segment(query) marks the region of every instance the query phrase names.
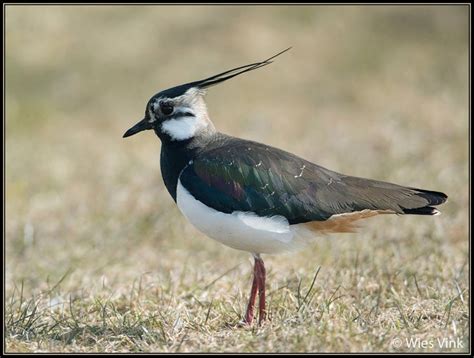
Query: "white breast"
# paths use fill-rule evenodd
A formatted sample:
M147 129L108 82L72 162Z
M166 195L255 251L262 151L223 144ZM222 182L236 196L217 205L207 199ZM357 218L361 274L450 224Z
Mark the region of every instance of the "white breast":
M286 219L281 216L265 217L259 217L255 213L236 211L230 214L222 213L205 205L201 202L195 199L181 184L180 180L178 180L177 191L177 203L178 207L185 217L200 231L213 239L233 248L246 251L253 253L277 253L292 250L298 246L298 241L295 237L295 232Z

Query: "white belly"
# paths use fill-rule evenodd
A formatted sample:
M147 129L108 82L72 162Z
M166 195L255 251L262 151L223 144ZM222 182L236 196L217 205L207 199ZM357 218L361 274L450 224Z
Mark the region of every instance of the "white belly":
M233 248L246 251L253 253L277 253L291 250L299 246L295 237L296 233L285 218L281 216L267 217L260 217L253 213L249 212L241 212L237 211L230 214L222 213L205 205L201 202L195 199L181 184L180 180L178 180L177 191L177 206L186 218L200 231L211 238Z

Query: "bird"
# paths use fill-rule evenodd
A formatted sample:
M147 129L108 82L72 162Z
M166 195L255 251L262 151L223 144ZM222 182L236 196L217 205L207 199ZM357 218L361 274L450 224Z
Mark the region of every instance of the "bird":
M266 278L266 269L261 255L289 252L306 247L315 236L331 233L355 232L361 220L383 214L410 215L436 215L440 213L435 207L447 201L447 195L441 192L416 188L342 174L328 169L284 150L261 143L232 136L219 132L211 121L204 98L208 88L222 83L235 77L271 64L275 58L288 51L290 47L265 60L237 67L203 79L186 83L161 91L150 98L146 105L144 117L124 133L123 137L129 137L145 130L152 130L161 141L160 166L164 185L182 214L190 223L207 236L229 247L251 253L254 259L253 278L246 310L241 323L249 325L256 321L255 305L258 293L258 325L265 321L267 314L265 294Z

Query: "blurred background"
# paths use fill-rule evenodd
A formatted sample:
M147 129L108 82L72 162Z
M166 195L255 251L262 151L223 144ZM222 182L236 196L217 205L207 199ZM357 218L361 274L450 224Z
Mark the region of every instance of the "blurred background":
M292 45L293 49L276 60L272 65L211 88L206 96L210 115L217 128L226 133L274 145L338 172L446 192L450 198L439 217L374 218L361 233L320 240L314 248L292 256L267 257L273 285L301 272L308 272L321 264L328 279L345 257L352 263L355 251L372 256L380 248L379 261L406 259L412 254L420 258L405 264L445 277L433 288L442 290L452 271L466 266L468 251L468 6L14 6L6 6L6 296L23 281L25 292L41 292L67 274L60 287L63 293L85 291L92 296L108 287L114 294L128 291L133 281L150 272L150 282L159 282L161 276L178 277L185 265L191 273L189 285L207 275L209 280L238 265L219 286L211 288L216 297L235 294L234 287L242 287L245 297L251 269L249 255L227 248L204 237L184 220L163 185L159 168L160 142L151 131L122 140L123 132L141 119L148 99L158 91L266 58ZM384 251L393 239L400 256Z

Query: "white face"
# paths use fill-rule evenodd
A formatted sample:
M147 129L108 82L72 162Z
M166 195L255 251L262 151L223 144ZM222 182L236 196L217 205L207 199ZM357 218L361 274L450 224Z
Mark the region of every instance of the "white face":
M178 140L176 141L185 140L194 137L198 133L203 130L207 127L207 123L201 118L195 116L193 117L185 117L174 119L167 120L161 123L161 127L162 131L170 136L172 140Z
M150 105L149 112L149 122L153 123L160 119L160 125L161 132L166 134L174 141L180 141L189 139L197 135L208 128L214 128L208 117L206 106L202 97L203 93L195 89L190 89L183 95L172 99L160 98ZM167 103L171 106L167 109L162 106Z

